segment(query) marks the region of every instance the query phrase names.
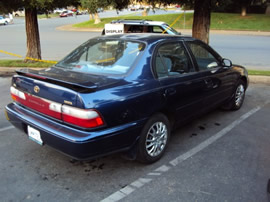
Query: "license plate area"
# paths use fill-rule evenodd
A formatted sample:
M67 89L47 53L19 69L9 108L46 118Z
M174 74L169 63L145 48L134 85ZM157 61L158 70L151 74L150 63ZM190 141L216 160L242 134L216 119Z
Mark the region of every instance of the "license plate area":
M28 135L29 139L30 139L37 143L41 145L43 145L43 140L41 138L40 131L39 131L35 129L30 126L27 126Z

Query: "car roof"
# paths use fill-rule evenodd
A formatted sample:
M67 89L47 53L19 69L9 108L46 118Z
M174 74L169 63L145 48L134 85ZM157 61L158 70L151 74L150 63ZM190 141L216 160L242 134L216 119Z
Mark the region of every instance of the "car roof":
M177 35L160 34L146 33L130 33L128 34L107 35L104 35L98 38L118 39L131 40L135 40L148 43L151 43L155 41L163 40L167 39L168 40L196 40L196 39L189 36Z
M125 24L136 25L162 25L167 23L160 21L142 20L132 19L125 20L127 19L121 19L119 20L115 20L110 23L112 24L121 23Z

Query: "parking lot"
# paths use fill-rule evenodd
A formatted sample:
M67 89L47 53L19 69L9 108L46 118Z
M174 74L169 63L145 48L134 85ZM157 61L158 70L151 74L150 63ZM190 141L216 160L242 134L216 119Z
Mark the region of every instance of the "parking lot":
M0 193L2 201L114 201L118 200L129 201L255 201L267 201L267 183L270 176L269 172L270 168L270 140L269 135L270 127L269 123L270 115L270 86L266 84L251 84L247 91L245 103L239 111L231 112L216 110L174 131L167 152L161 160L154 164L144 165L134 161L129 161L122 158L120 153L91 161L79 162L71 159L46 146L42 147L27 138L27 136L11 126L5 118L4 113L4 106L11 101L9 94L10 77L6 78L0 78L0 90L1 94L0 109L1 116L0 121Z
M0 104L0 191L1 201L146 201L269 201L267 193L267 184L270 177L270 137L270 127L269 123L270 115L270 84L252 83L248 88L244 105L240 110L235 112L216 110L195 120L173 132L168 149L162 159L156 163L149 165L123 159L121 153L89 161L79 162L69 158L47 146L41 146L28 139L26 135L14 128L6 119L4 111L5 106L11 101L9 90L11 77L0 77L0 91L1 95ZM267 54L269 50L269 36L245 35L235 35L211 33L211 45L225 57L232 59L234 63L238 63L252 69L269 69L269 58ZM59 25L73 23L86 20L89 16L78 16L77 18L41 20L39 22L41 34L42 52L43 59L59 60L78 45L95 36L99 36L101 32L73 32L55 30ZM14 53L24 55L26 51L24 28L24 20L20 18L14 24L7 26L2 26L1 34L12 39L11 41L2 36L1 49ZM8 55L0 54L1 59L14 58Z

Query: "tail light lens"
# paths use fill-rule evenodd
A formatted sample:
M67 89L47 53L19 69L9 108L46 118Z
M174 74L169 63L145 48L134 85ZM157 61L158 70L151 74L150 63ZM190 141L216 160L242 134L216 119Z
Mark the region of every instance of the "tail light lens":
M65 105L63 105L62 108L62 118L65 122L80 126L81 127L88 128L92 128L100 126L102 126L104 123L98 112L94 110L86 110L72 107Z
M18 98L24 100L26 100L25 94L22 92L13 87L10 88L10 89L13 101L14 100L16 100Z
M11 96L13 100L22 104L28 107L44 114L48 115L52 117L77 126L85 128L93 128L98 127L104 125L104 122L99 113L95 110L91 109L89 110L81 109L65 105L41 98L31 95L22 92L13 87L10 88L11 94Z
M60 121L62 116L61 113L61 107L62 105L58 103L31 95L31 94L24 93L21 91L20 91L13 87L10 88L11 92L11 96L13 100L22 104L23 105L42 113L57 119L60 119Z

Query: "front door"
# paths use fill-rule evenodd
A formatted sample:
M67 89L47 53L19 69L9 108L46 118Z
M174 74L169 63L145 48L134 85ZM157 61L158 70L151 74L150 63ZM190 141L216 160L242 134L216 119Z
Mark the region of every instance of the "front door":
M233 89L234 84L232 78L233 78L231 74L233 73L230 68L225 68L222 66L221 57L212 49L207 45L200 41L196 40L194 41L187 41L186 43L192 53L195 60L196 65L199 72L198 73L199 77L203 79L206 91L205 93L204 108L205 109L209 108L213 108L223 102L231 96Z

